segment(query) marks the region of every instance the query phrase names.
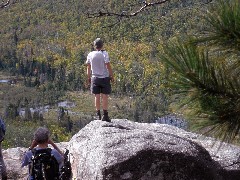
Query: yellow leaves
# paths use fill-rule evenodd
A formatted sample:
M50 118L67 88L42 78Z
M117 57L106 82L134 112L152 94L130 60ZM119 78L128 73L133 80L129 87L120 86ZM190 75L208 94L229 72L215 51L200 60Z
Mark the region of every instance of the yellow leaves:
M140 94L145 90L148 91L152 91L160 88L161 82L163 77L161 76L165 71L163 64L159 60L158 58L152 55L152 46L147 43L137 42L133 42L122 40L123 41L106 44L106 49L108 50L115 74L117 74L117 79L116 86L119 87L123 86L124 84L131 88L135 93Z
M36 57L36 60L40 62L46 62L47 61L46 57L42 56L38 57Z
M54 124L50 125L49 129L51 133L52 139L55 141L62 142L69 141L70 137L70 135L67 135L65 129L63 127L59 127L59 125L55 125Z
M34 46L32 40L26 39L21 41L17 44L17 48L21 50L26 48L27 47L32 46L30 47Z

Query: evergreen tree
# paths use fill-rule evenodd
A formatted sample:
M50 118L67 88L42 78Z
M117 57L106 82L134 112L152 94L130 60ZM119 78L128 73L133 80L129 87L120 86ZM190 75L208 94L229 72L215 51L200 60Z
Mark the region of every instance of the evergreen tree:
M163 45L163 53L162 58L174 71L173 75L175 80L170 83L182 97L186 97L182 104L188 104L189 109L191 106L196 113L194 119L200 121L194 121L195 124L200 125L197 127L204 127L208 131L224 140L231 141L239 137L240 129L240 80L239 76L240 60L239 54L240 40L240 5L238 0L226 1L220 0L218 5L213 7L206 17L209 26L206 31L206 33L199 37L187 41L179 40L173 40L167 44Z

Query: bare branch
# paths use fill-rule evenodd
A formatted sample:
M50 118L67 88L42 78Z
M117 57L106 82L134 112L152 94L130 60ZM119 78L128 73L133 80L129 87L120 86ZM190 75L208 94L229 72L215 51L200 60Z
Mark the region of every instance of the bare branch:
M145 10L149 7L157 5L160 5L168 1L171 1L169 0L160 0L162 1L152 2L148 2L146 1L142 2L143 6L138 10L134 12L128 14L124 11L121 13L104 12L100 11L96 13L87 13L88 18L102 17L113 16L121 18L129 18L135 16L136 16L140 13Z
M3 1L2 2L0 5L0 8L4 8L8 6L10 4L10 0L7 0L7 2Z
M159 5L164 3L170 0L163 0L161 1L156 2L148 3L145 1L143 2L144 6L142 6L139 10L135 12L130 14L130 16L135 16L143 11L147 8L151 6Z

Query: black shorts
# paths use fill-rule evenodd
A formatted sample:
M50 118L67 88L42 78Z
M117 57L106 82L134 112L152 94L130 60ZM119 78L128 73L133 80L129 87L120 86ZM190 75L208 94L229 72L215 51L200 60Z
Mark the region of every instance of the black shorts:
M96 94L101 94L99 93L106 94L110 94L111 92L111 86L110 79L109 77L103 78L92 77L91 80L91 93Z

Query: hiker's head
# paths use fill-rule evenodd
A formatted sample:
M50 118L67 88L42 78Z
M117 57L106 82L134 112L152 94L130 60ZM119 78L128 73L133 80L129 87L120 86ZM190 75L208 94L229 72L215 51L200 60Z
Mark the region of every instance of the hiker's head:
M103 41L99 38L98 38L94 40L94 47L97 49L101 49L103 46Z
M39 144L47 143L50 137L50 133L48 129L43 127L41 127L37 129L34 134L34 140Z

